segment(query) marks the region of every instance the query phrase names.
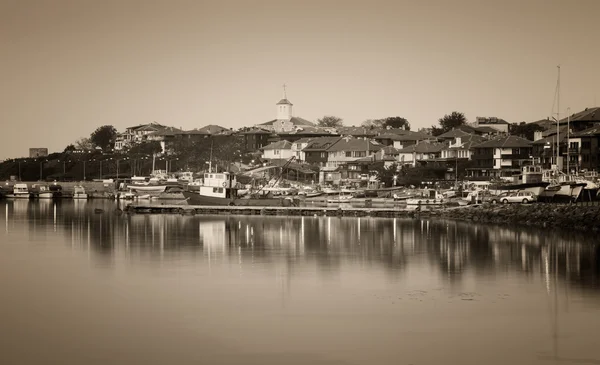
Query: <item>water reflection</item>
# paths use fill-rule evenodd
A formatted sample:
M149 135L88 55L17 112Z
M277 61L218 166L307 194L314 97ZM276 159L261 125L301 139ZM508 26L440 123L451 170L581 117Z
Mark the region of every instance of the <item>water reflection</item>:
M552 274L572 286L583 288L597 288L599 273L598 259L600 252L594 237L563 232L435 220L318 217L190 216L168 215L133 215L117 214L113 202L51 201L30 202L17 200L3 203L2 218L5 223L5 236L20 232L28 235L30 241L38 241L46 238L49 233L62 235L73 249L88 250L98 262L107 267L114 265L115 259L125 257L130 260L152 261L184 256L204 259L210 264L216 262L236 263L241 268L258 263L273 266L284 272L286 277L293 276L297 266L313 265L321 275L336 275L344 264L377 265L385 269L391 279L404 275L407 268L426 266L435 270L440 279L448 283L459 283L470 275L483 277L510 273L545 282L549 290Z

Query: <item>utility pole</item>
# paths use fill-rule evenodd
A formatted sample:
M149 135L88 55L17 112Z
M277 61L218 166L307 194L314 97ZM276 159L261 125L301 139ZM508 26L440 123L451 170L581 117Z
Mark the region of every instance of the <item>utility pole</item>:
M567 174L570 174L570 140L569 142L570 134L570 107L568 107L567 110Z

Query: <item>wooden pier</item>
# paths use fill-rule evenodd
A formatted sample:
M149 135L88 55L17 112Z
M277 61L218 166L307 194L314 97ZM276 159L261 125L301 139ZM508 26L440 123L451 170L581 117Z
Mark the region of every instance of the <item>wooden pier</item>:
M192 215L250 215L273 216L328 216L351 217L383 217L387 218L402 217L411 217L424 214L435 215L439 213L434 210L428 211L420 211L398 207L390 208L369 208L347 207L290 207L268 206L204 206L169 204L130 204L125 208L125 212L129 214L169 214Z

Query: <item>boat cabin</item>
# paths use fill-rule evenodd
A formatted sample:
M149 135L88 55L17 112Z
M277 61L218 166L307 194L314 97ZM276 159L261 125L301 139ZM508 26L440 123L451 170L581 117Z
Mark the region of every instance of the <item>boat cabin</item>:
M233 198L237 197L237 182L234 176L228 172L224 172L220 173L204 173L203 186L200 186L199 195L222 198Z
M528 166L524 166L522 169L522 173L521 180L522 178L522 183L526 184L531 183L539 183L543 181L543 171L541 166L530 165Z
M13 193L16 194L28 194L29 192L29 190L27 184L22 183L18 183L14 185L13 189Z

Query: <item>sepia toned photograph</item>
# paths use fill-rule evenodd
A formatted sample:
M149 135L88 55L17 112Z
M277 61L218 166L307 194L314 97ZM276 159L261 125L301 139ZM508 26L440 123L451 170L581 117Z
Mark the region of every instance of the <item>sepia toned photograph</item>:
M600 364L600 192L600 61L599 0L45 0L0 0L0 325L0 365L448 365L537 365Z

